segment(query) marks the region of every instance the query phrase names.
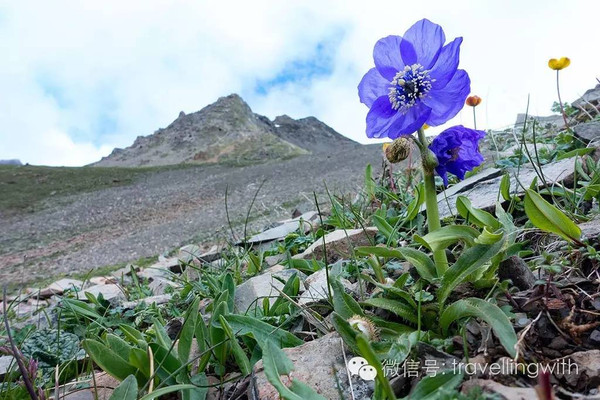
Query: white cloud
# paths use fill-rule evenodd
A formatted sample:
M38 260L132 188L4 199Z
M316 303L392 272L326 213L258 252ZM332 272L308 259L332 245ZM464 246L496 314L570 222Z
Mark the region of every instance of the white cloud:
M171 122L181 109L190 113L231 92L242 93L255 111L272 117L285 113L295 117L314 115L349 137L365 142L364 127L366 108L357 101L356 84L371 65L372 46L378 38L390 34L402 34L415 20L426 17L444 26L448 39L463 35L461 67L469 70L473 91L485 98L478 112L482 127L503 127L513 122L516 113L524 111L528 92L532 95L531 113L546 114L555 98L554 73L545 66L549 57L570 56L573 64L561 73L563 99L572 100L595 84L598 60L592 46L599 7L596 1L507 1L503 2L447 1L416 2L392 1L307 1L303 2L255 1L250 2L105 0L101 2L8 0L0 3L0 47L4 56L0 68L0 158L17 158L34 164L79 165L95 161L115 147L128 146L137 135L147 135ZM253 91L257 82L273 80L291 62L312 57L318 44L333 37L340 40L333 52L332 74L272 87L264 96ZM470 110L466 110L454 122L471 123Z

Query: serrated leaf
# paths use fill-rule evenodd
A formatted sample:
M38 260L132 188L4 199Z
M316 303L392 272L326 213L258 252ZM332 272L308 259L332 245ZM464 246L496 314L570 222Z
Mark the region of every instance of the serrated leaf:
M476 317L482 319L490 326L501 343L509 355L514 358L516 355L517 336L510 321L504 312L496 305L479 298L460 299L446 308L442 314L440 320L440 326L443 332L446 333L451 323L465 317Z
M113 392L108 400L137 400L137 395L138 387L136 379L133 375L129 375L126 379L121 382Z
M458 196L456 203L456 207L458 212L467 222L472 223L482 228L486 227L490 227L494 230L498 229L500 225L499 221L487 212L473 207L470 201L467 197L463 196Z
M400 301L391 299L383 298L372 298L366 300L360 303L363 305L379 308L389 311L403 318L408 321L417 324L417 314L416 309L405 303Z
M504 240L500 240L493 244L478 244L464 251L454 264L446 271L443 277L442 282L437 294L441 309L444 303L451 292L471 274L480 268L500 252L504 244Z
M533 225L542 230L547 232L554 233L567 240L578 242L581 236L581 229L569 218L560 210L542 198L537 192L528 189L526 192L524 203L526 213Z

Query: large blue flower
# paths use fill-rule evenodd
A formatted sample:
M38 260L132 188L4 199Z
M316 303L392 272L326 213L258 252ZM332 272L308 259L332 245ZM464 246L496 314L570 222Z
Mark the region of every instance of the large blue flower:
M428 148L436 155L439 165L435 168L438 175L442 177L445 185L448 184L447 172L452 173L462 180L466 172L471 171L482 163L484 159L480 152L478 143L485 135L484 131L470 129L460 125L447 128L434 139Z
M445 46L445 35L441 27L424 18L415 24L402 36L389 36L381 39L376 43L373 54L375 66L366 73L358 86L360 101L370 108L367 118L367 136L371 138L381 138L386 137L394 139L402 135L414 133L425 123L431 126L441 125L456 115L464 105L465 100L470 91L470 81L466 71L458 69L460 45L463 39L459 37Z

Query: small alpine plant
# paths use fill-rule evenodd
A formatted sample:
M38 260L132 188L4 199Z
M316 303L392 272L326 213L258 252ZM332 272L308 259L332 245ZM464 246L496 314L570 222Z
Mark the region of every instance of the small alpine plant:
M369 138L389 138L394 140L385 155L393 155L391 162L397 162L407 157L397 156L407 154L411 139L415 142L421 153L425 187L425 198L428 228L431 233L441 227L435 186L435 173L441 176L446 185L448 172L455 174L458 178L463 179L466 172L481 164L483 160L478 148L478 141L483 137L484 132L457 126L447 129L435 139L430 146L424 132L424 126L439 126L453 118L464 106L470 91L470 80L466 71L458 69L462 36L446 44L446 38L442 27L426 19L422 19L409 28L403 36L388 36L379 40L375 45L373 53L375 67L370 69L364 76L358 86L359 98L369 109L366 119L366 133ZM439 270L446 271L448 264L444 250L434 252L434 259ZM411 135L418 131L417 138Z

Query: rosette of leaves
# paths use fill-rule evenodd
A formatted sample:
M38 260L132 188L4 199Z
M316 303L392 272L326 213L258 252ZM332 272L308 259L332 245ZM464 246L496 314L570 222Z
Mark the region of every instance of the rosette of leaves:
M21 347L21 351L26 358L35 359L38 363L38 367L42 373L44 382L48 382L53 380L54 368L60 365L60 380L63 381L72 377L76 372L76 363L85 357L85 352L80 346L79 339L77 335L63 331L52 329L44 329L32 333L23 343Z

